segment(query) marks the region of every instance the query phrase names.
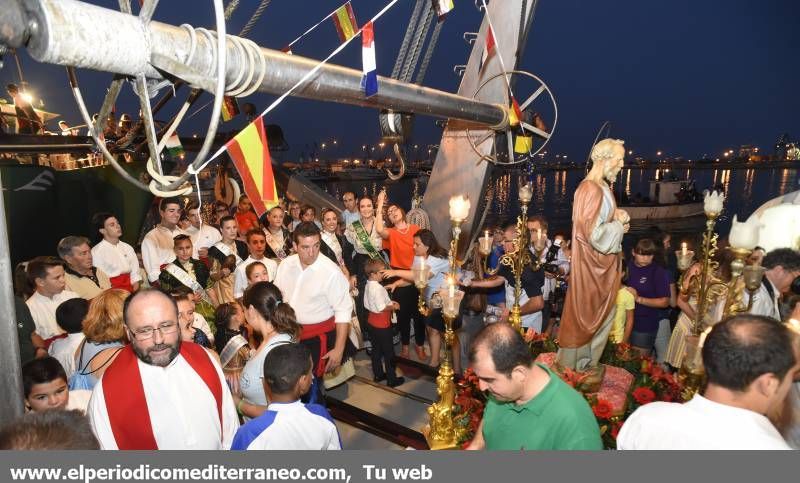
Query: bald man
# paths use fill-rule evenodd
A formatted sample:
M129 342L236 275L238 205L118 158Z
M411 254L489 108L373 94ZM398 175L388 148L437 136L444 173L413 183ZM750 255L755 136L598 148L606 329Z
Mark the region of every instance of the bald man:
M180 449L204 450L229 449L239 425L238 416L221 368L203 347L190 342L182 342L178 322L178 310L174 300L159 290L151 289L137 291L126 300L124 308L124 321L130 344L124 348L95 387L87 412L102 449L131 449L135 450Z

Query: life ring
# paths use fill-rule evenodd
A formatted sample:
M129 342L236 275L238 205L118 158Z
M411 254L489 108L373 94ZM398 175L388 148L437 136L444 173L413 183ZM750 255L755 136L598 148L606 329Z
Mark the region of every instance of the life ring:
M224 176L218 176L214 185L214 192L215 200L220 201L231 207L238 203L238 201L241 195L241 190L236 180L226 175ZM227 181L227 187L224 194L222 192L225 181Z

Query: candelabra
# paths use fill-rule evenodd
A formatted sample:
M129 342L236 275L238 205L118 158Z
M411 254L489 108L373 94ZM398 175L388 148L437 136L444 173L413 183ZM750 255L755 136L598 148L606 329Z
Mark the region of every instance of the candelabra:
M457 283L457 248L462 224L469 214L470 204L469 200L460 195L450 199L450 216L452 224L452 237L448 254L450 265L447 280L447 288L441 296L442 302L442 311L445 328L444 340L445 344L445 355L440 366L436 381L439 400L428 408L430 422L423 431L426 437L429 447L434 450L449 449L454 449L464 434L465 429L457 426L454 420L455 385L451 351L455 337L453 330L453 322L458 315L461 300L465 293L456 289ZM415 284L422 279L421 274L419 279L415 276ZM424 264L422 269L418 268L421 272L425 271ZM427 285L427 275L425 275L425 285Z
M513 242L514 249L503 254L500 258L497 265L494 269L488 268L487 263L488 256L491 252L492 244L492 239L488 231L479 240L479 253L483 260L483 272L489 275L496 275L501 265L508 266L514 276L514 302L509 315L509 321L516 330L522 332L520 304L521 290L521 276L526 267L530 267L534 271L540 269L542 264L541 256L546 246L547 238L546 233L539 229L533 243L533 258L530 249L530 235L527 225L527 212L528 204L532 198L532 187L529 183L520 187L519 196L521 208L521 214L517 219L517 235Z
M718 315L717 311L712 309L724 296L723 315L728 316L748 311L752 307L753 294L759 287L765 270L759 266L745 267L745 261L758 241L758 225L756 221L741 223L734 217L729 237L730 251L734 259L731 263L731 279L727 281L720 279L718 275L719 264L713 259L717 251L718 234L714 232L715 222L722 211L724 198L721 193L713 192L705 195L704 209L706 216L706 229L703 235L702 258L699 267L699 273L692 274L688 284L682 282L692 264L694 252L687 249L686 244L682 244L682 249L676 253L679 269L684 272L680 281L681 293L693 297L696 302L695 316L692 320L690 334L686 337L684 355L678 376L684 385L684 399L690 399L701 387L704 375L701 353L702 346L705 336L715 322ZM747 304L743 303L744 288L751 293Z
M429 316L431 313L431 307L428 307L425 300L425 291L428 285L428 280L430 275L430 271L429 267L425 265L425 261L423 257L420 264L412 266L412 275L415 287L419 290L418 306L418 310L421 315L425 317Z

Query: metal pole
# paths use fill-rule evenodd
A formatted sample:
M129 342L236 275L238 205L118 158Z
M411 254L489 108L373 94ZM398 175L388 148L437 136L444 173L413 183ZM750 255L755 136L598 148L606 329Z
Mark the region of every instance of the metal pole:
M160 68L181 71L170 73L192 79L215 78L214 47L208 36L196 34L193 28L177 27L153 21L146 26L136 17L117 11L72 0L40 0L27 6L31 34L27 47L31 56L41 62L84 68L133 76L143 73L150 79L163 79L162 74L154 66L161 59L167 59ZM298 97L462 120L490 126L502 126L507 123L506 107L379 76L380 92L369 99L365 98L361 85L362 71L327 64L293 95ZM244 78L248 79L247 87L257 87L260 92L283 94L317 65L319 61L264 48L250 49L246 41L234 41L228 35L226 81L229 86ZM91 48L91 45L103 45L103 49ZM0 27L0 43L4 40Z
M0 369L0 385L3 389L3 396L0 400L0 426L3 426L23 414L23 393L21 373L21 362L18 341L18 335L12 279L12 271L7 226L7 222L2 184L2 175L0 171Z

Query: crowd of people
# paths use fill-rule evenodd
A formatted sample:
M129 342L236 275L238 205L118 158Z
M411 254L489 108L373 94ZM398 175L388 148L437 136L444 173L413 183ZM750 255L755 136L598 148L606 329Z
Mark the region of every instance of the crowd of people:
M29 414L0 432L0 446L72 443L81 448L130 449L341 449L341 440L324 401L325 386L346 370L358 348L369 351L374 382L397 388L407 382L395 364L397 355L437 367L448 349L458 378L469 364L489 397L484 417L471 449L601 449L600 431L586 401L549 368L533 361L526 341L507 324L519 277L521 322L524 329L558 339L559 321L569 283L571 258L569 233L550 234L548 222L542 215L528 219L531 254L539 260L517 276L499 258L518 247L517 221L480 227L494 237L486 264L497 275L488 275L476 249L458 270L457 283L465 293L454 327L454 346L445 348L441 295L448 287L449 255L431 229L410 222L403 206L388 202L384 191L374 199L345 192L342 213L292 202L272 207L259 218L244 195L233 210L217 201L206 220L197 202L164 197L158 203L159 223L146 233L137 249L121 240L123 230L115 213L93 214L94 233L66 236L54 248L59 257L39 256L17 267L16 304L25 404ZM638 410L620 432L619 448L784 447L798 443L791 402L798 397L793 381L800 371L796 339L778 320L800 319L800 300L791 291L800 273L800 252L780 249L752 258L766 269L763 286L753 295L751 312L716 324L702 350L709 381L705 392L684 405L657 403ZM697 305L685 289L700 272L694 265L680 279L668 234L655 230L636 240L628 256L608 337L611 343L627 343L673 372L681 366L685 342ZM47 443L18 433L42 424L60 424L77 433ZM413 267L426 266L429 280L422 294L415 288ZM35 422L36 413L65 412L62 422ZM721 257L717 277L730 278L727 261Z

